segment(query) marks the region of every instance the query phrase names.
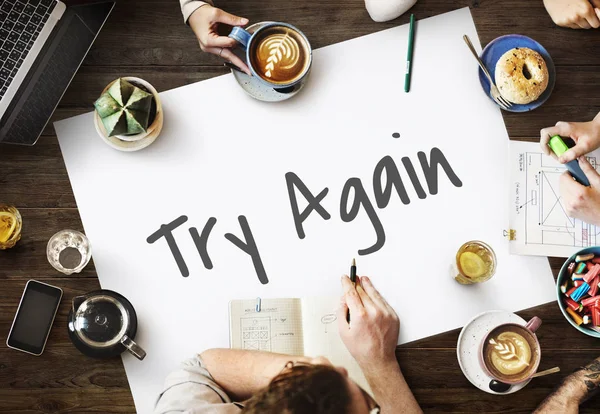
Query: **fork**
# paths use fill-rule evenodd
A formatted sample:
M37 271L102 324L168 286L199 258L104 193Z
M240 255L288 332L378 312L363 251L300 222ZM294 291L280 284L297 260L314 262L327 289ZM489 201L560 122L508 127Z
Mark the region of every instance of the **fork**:
M497 104L501 107L506 110L511 107L512 107L512 103L507 100L503 97L494 83L490 74L472 44L468 35L464 35L463 38L473 55L476 59L480 67L487 78L490 84L490 90L492 97Z

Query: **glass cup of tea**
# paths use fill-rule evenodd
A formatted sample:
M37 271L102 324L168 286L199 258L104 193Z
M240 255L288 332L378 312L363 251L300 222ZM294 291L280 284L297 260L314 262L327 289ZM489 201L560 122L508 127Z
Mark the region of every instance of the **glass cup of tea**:
M75 273L79 273L89 262L91 258L91 246L89 240L83 233L73 230L62 230L52 236L49 241L47 247L47 257L49 262L55 269L64 274L69 275Z
M456 281L461 284L473 284L483 282L488 280L495 274L496 268L496 256L492 248L487 244L481 241L474 240L464 243L457 252L453 269L453 276Z
M0 250L12 248L21 238L22 220L21 216L18 210L13 206L5 204L0 204Z

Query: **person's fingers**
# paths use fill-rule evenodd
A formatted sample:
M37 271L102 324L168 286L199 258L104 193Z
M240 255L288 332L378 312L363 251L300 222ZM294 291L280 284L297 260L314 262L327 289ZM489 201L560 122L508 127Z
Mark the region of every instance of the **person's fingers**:
M357 282L356 289L356 290L363 304L364 308L370 311L375 311L378 307L369 296L359 282L358 284Z
M397 319L397 314L393 308L374 286L370 278L366 277L361 277L361 284L365 290L373 300L376 304L377 303L381 305L382 309L386 309L389 314L395 316Z
M561 194L563 191L563 189L567 189L575 183L576 184L574 180L572 175L567 171L566 171L560 175L559 180L559 185L561 189Z
M371 299L373 303L382 308L386 308L386 303L381 295L373 285L369 278L365 276L360 278L361 282L361 285L366 293Z
M600 7L600 0L590 0L590 1L592 5L595 9L599 9Z
M549 140L554 136L557 135L565 137L569 137L571 132L571 125L566 122L559 121L554 126L545 128L540 131L540 144L545 154L550 155L554 154L551 150L548 145Z
M559 188L561 196L565 204L565 208L569 209L568 204L570 199L571 199L570 195L577 191L577 187L581 185L575 181L572 175L567 171L560 175L559 180Z
M336 313L339 333L349 329L349 325L347 321L347 317L349 308L346 303L346 299L344 294L341 299L340 304Z
M356 289L355 285L352 283L347 275L343 275L342 278L342 289L345 296L345 300L347 305L351 312L355 311L360 310L364 313L364 307Z
M218 52L217 53L223 58L230 61L233 64L239 68L249 76L253 76L248 66L237 56L228 48L223 48L221 53L221 48L217 48Z
M580 18L586 22L580 22L580 24L584 24L584 28L596 28L600 27L600 22L596 13L593 5L591 1L586 1L581 4L583 4L582 9L580 13Z
M220 36L213 34L206 39L205 44L208 47L227 48L231 48L237 46L237 40L233 39L226 36Z
M590 29L591 27L586 18L584 17L580 17L577 21L576 23L580 28L585 29Z
M598 18L600 19L600 5L595 8L594 9L595 12Z
M564 164L576 159L590 152L590 147L587 142L583 140L579 140L575 146L567 150L564 154L559 157L559 162Z
M578 157L578 162L580 167L588 179L588 180L593 187L597 187L600 186L600 176L594 168L589 162L585 156Z
M343 275L341 279L342 290L344 294L346 294L356 289L356 288L355 284L351 281L348 275Z
M555 127L548 127L550 128L545 128L541 130L540 131L540 145L544 154L549 155L556 157L551 149L548 145L549 141L552 136L557 135L554 131Z
M595 28L595 29L600 27L600 20L596 12L596 9L592 8L590 8L590 10L586 16L586 19L591 28Z
M220 9L216 9L214 19L215 21L226 24L232 26L241 26L245 25L249 22L248 19L233 15L224 11Z

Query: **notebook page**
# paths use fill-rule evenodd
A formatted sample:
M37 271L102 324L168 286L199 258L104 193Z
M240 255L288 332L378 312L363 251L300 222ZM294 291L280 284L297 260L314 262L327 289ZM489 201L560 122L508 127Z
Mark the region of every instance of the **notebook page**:
M371 389L358 364L349 352L339 336L336 312L340 301L339 297L307 297L302 299L302 317L304 337L304 347L305 355L314 357L319 356L323 356L327 358L332 362L334 366L342 366L348 371L350 378L354 380L357 384L372 395Z
M301 304L300 299L261 299L261 312L256 312L257 299L245 300L234 300L229 303L230 331L230 347L235 349L256 350L295 355L303 355L303 330L301 316Z
M543 153L539 143L515 141L510 141L510 157L511 183L509 203L510 207L509 228L516 231L515 238L509 244L511 254L567 257L586 247L600 244L600 231L597 226L569 217L559 191L559 178L566 171L566 167ZM596 170L600 172L600 149L585 155L588 160Z

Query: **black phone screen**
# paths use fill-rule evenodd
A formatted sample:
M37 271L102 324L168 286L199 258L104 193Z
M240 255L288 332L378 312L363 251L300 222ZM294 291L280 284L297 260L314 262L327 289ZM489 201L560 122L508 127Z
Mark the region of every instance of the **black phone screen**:
M62 294L62 290L58 288L31 280L27 284L22 299L9 336L7 342L8 346L16 348L38 355L42 353L58 307Z

